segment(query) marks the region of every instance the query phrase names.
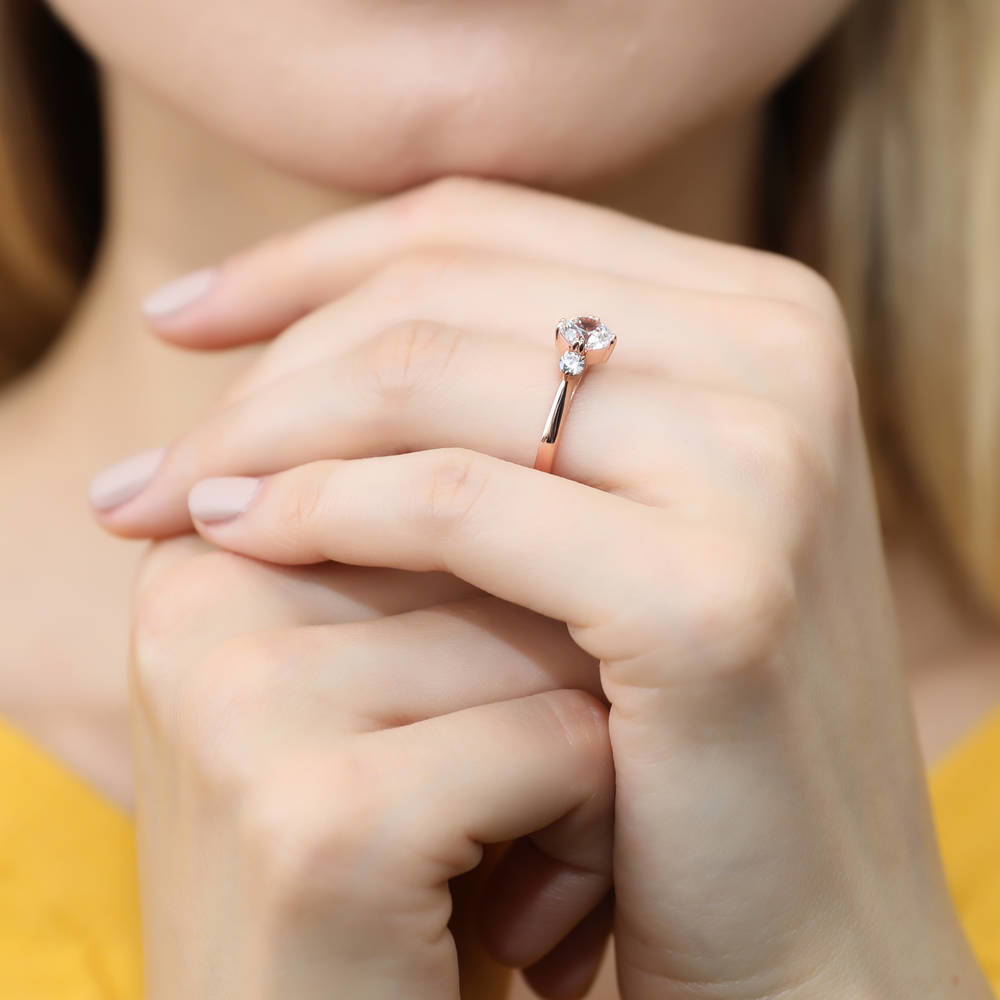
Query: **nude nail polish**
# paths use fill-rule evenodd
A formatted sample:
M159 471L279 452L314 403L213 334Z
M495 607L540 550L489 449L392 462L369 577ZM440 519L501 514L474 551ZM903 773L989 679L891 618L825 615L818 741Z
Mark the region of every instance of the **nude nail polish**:
M93 507L100 511L106 511L118 506L139 494L153 478L163 459L166 449L162 447L141 452L128 457L106 468L92 478L89 488L89 498Z
M232 476L206 479L196 483L189 493L188 500L189 511L195 519L208 523L228 520L246 511L260 487L261 482L260 478Z
M217 277L217 268L205 268L177 278L150 294L142 304L142 311L147 318L156 321L175 318L195 303L206 296L213 286Z

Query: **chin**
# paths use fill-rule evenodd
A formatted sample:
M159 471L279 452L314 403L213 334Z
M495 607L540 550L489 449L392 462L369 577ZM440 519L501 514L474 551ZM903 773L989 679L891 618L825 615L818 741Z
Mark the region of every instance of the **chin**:
M218 101L207 107L188 99L180 107L206 131L220 135L281 172L324 186L373 195L390 194L443 176L460 175L504 180L552 190L579 190L631 171L732 107L720 100L707 104L701 91L698 100L649 101L609 99L612 90L557 89L531 75L479 74L470 66L463 77L453 67L447 82L404 76L362 87L339 80L305 80L292 89L311 98L289 100L287 92L257 94L258 100ZM231 85L229 93L246 94L239 86Z
M847 0L441 0L148 0L137 14L134 0L50 0L106 69L118 72L201 125L285 172L315 182L361 192L387 193L441 176L458 174L496 178L547 188L581 188L630 169L738 107L762 98L806 53L845 7Z
M601 133L599 139L584 121L575 132L551 128L527 115L516 113L486 115L481 119L460 116L449 122L437 121L431 126L420 115L402 119L388 112L360 128L338 127L324 131L289 129L287 120L277 127L271 122L243 129L230 127L230 137L248 152L282 172L322 186L375 195L390 194L443 176L458 175L505 180L551 190L581 189L628 172L683 136L684 127L665 128L652 139Z

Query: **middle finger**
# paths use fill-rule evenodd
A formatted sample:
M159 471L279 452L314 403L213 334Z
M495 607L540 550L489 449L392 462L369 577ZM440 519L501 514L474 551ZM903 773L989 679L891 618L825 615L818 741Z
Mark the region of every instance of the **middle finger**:
M242 398L284 375L343 355L375 338L385 329L419 318L529 345L550 346L555 322L564 316L593 311L602 316L623 339L616 352L616 367L762 394L794 404L796 384L805 381L799 399L809 400L814 369L809 348L822 337L818 327L831 325L800 305L780 300L675 287L586 268L471 250L436 248L397 259L344 296L307 316L278 336L222 399L225 403Z
M348 459L458 446L530 466L558 376L554 352L508 340L491 339L427 321L398 326L346 357L294 373L215 413L174 444L152 484L135 499L104 515L110 527L123 534L144 535L183 531L191 524L185 498L199 479L224 475L265 475L324 458ZM711 486L717 499L731 494L725 487L747 476L747 459L734 440L774 411L772 403L606 367L587 374L562 440L557 466L561 475L650 504L675 502L680 492L690 502L710 502L704 487Z

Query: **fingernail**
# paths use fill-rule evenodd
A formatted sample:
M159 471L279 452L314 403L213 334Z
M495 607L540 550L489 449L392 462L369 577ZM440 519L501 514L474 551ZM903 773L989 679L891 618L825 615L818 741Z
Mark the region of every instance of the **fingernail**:
M92 506L99 511L105 511L116 507L140 493L153 478L163 459L167 449L160 447L135 454L124 459L103 470L93 477L89 486L89 496Z
M182 276L171 281L149 295L142 303L142 311L149 319L158 320L174 317L207 294L216 281L218 268L205 268Z
M188 501L189 510L193 517L204 522L218 522L230 519L246 511L261 485L260 478L232 476L206 479L196 483L189 492Z

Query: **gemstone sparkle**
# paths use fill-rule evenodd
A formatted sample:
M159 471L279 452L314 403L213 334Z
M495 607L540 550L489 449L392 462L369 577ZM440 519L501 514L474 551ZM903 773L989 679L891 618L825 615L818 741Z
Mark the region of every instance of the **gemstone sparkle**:
M586 351L603 349L612 345L616 339L615 335L597 316L580 316L570 320L565 319L559 322L558 331L561 337L570 347Z
M584 354L577 351L566 351L560 358L559 363L559 367L562 372L567 375L580 375L585 371L586 361Z

